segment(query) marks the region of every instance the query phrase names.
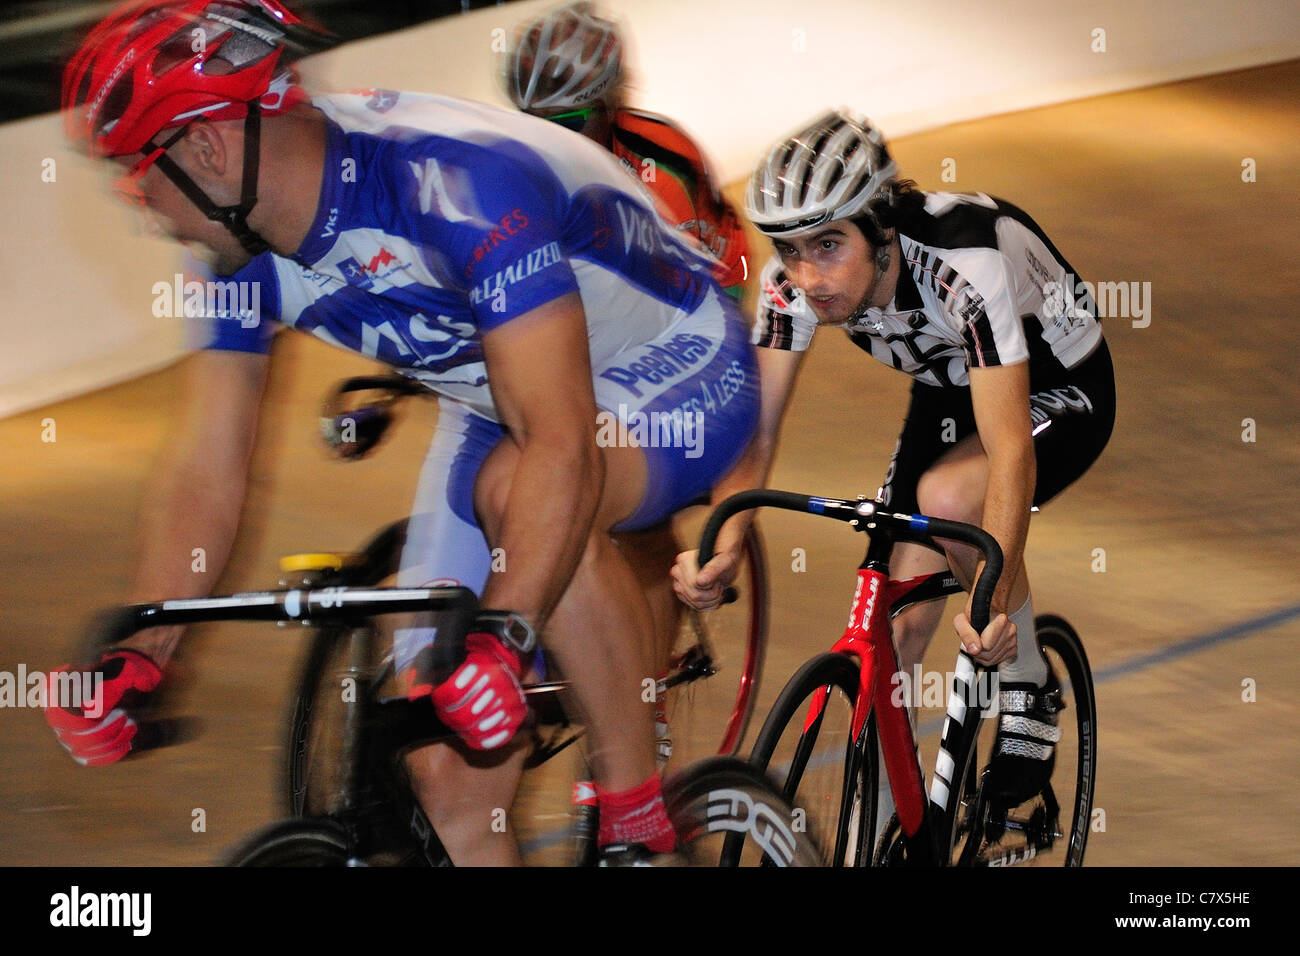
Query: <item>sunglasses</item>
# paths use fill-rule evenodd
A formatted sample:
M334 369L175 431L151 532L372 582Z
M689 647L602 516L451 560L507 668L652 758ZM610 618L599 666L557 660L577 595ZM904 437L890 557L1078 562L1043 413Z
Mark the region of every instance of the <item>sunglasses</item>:
M115 180L113 188L119 198L131 205L140 206L145 205L146 200L139 186L139 181L162 155L184 135L188 128L188 123L178 130L160 146L150 142L140 151L145 155L125 173Z
M545 117L549 121L557 123L565 128L575 132L580 132L584 129L597 107L588 107L565 112Z

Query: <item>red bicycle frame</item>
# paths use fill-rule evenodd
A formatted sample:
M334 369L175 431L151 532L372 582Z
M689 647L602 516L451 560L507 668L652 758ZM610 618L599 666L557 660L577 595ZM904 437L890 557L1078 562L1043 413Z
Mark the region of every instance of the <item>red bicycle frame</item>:
M871 543L858 574L848 625L830 652L852 656L858 663L858 683L851 722L853 749L860 759L866 756L865 730L873 711L899 821L908 849L907 862L929 866L941 863L939 834L948 830L956 809L949 806L955 754L968 754L975 738L980 711L973 693L977 684L975 663L964 650L960 653L928 806L923 771L905 702L894 691L900 667L889 624L890 617L907 606L963 590L952 575L940 572L896 582L888 577L888 561L896 540L930 541L931 536L971 543L985 555L985 567L975 587L972 602L972 624L978 632L987 624L991 596L1002 566L1001 549L990 535L975 526L916 515L884 513L880 501L832 499L757 489L735 495L720 504L706 526L700 547L699 562L707 564L720 526L738 511L763 506L773 506L835 518L871 535ZM802 729L805 734L820 720L826 705L828 687L815 691Z

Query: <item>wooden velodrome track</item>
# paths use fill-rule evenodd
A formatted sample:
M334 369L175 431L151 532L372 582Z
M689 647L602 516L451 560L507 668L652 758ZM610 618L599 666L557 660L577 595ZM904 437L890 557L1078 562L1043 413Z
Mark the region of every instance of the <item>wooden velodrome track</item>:
M1300 417L1296 414L1298 217L1299 61L965 123L892 143L904 171L926 188L990 192L1025 207L1089 281L1151 283L1150 324L1141 329L1122 316L1104 321L1119 378L1119 417L1109 449L1089 474L1034 520L1027 554L1039 609L1064 613L1083 634L1099 683L1100 760L1096 804L1106 812L1106 830L1091 835L1089 863L1112 865L1296 864L1300 792L1296 778L1300 627ZM206 731L194 742L107 769L83 770L67 759L34 709L0 709L0 864L206 864L248 831L280 814L273 790L279 729L301 634L260 625L210 627L190 639L183 711L203 716ZM56 667L85 615L124 594L143 479L165 441L184 366L0 422L0 569L0 672ZM334 379L369 366L303 336L282 336L244 528L222 591L274 586L278 553L351 547L407 506L434 414L432 402L410 408L394 440L370 460L346 467L327 460L315 439L317 399ZM876 492L905 409L907 380L868 359L837 331L825 330L811 356L787 421L773 486L843 497ZM775 616L760 714L801 659L827 647L843 626L860 539L826 522L775 513L764 519L773 574ZM545 814L532 786L517 821L525 838L558 827L562 799ZM949 670L955 649L946 625L931 646L926 668ZM57 442L41 442L42 418L57 422ZM793 548L807 550L807 572L791 571ZM944 159L956 160L956 182L939 179ZM1257 182L1242 182L1246 157L1257 163ZM1243 419L1254 420L1255 441L1243 441ZM1094 571L1095 549L1105 549L1105 573Z

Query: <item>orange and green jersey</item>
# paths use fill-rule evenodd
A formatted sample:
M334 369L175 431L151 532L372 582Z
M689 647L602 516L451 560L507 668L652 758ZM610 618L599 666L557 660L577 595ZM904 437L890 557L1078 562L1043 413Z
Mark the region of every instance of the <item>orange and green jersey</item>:
M610 149L625 167L642 181L655 198L661 214L677 229L694 237L720 264L716 272L720 282L729 293L740 298L748 268L742 259L747 253L747 244L741 223L732 207L719 190L702 151L687 134L665 117L639 110L623 109L614 114Z

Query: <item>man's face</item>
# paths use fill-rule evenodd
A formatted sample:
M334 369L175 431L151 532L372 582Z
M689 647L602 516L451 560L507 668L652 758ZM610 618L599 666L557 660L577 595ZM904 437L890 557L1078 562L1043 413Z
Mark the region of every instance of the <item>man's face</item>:
M785 271L794 285L804 292L806 300L821 324L837 324L848 320L863 300L875 274L871 261L874 252L860 230L851 222L842 220L833 222L810 233L774 240L774 247Z
M208 219L180 189L153 162L141 173L130 175L142 156L115 157L123 173L116 184L118 195L143 212L148 232L155 235L164 235L183 244L218 275L229 275L248 262L251 257L224 225ZM208 174L189 159L196 147L183 138L166 153L219 206L238 202L237 195L232 196L224 178Z

